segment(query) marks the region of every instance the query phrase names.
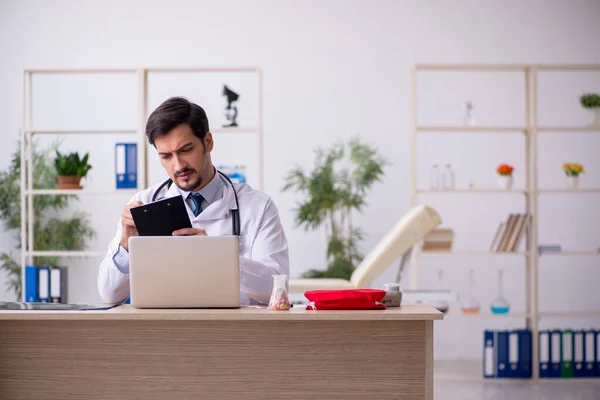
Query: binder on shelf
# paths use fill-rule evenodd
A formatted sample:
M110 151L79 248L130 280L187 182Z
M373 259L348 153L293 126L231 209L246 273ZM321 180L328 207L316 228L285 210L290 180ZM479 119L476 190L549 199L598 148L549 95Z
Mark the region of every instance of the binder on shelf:
M600 377L600 331L595 331L595 367L596 365L595 371L595 375L596 377Z
M519 334L517 331L513 331L508 333L509 339L508 351L509 355L509 377L514 378L518 377L519 359L519 351L520 347L519 338Z
M586 375L584 360L585 345L584 338L584 331L573 331L573 377L585 377Z
M550 378L550 337L549 332L544 330L539 332L539 342L538 340L539 348L539 374L540 378Z
M25 282L24 286L25 302L39 302L38 290L38 268L35 266L31 266L27 265L25 272Z
M596 371L596 332L592 330L588 331L584 331L584 374L585 377L593 377L597 376Z
M38 302L50 302L50 267L45 266L38 267Z
M562 352L561 375L564 378L573 378L573 332L568 329L562 331Z
M115 161L116 183L116 189L126 189L137 188L137 143L117 143L115 149Z
M515 372L515 378L531 378L532 374L532 332L526 329L517 330L518 340L518 349L517 353L518 359L517 364L517 368Z
M496 337L496 350L495 354L496 362L496 378L510 378L509 357L509 335L507 331L498 331Z
M483 374L485 378L494 378L496 374L495 373L495 362L494 351L495 333L490 330L484 330L484 341L483 364Z
M60 267L58 268L51 268L50 273L50 301L53 303L68 303L67 296L67 267Z
M561 332L560 330L552 330L550 333L550 378L561 378L562 349Z

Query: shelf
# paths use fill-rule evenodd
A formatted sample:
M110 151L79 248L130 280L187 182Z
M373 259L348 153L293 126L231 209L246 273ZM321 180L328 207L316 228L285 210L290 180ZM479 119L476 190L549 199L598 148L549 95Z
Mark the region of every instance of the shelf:
M500 126L496 127L490 126L417 126L416 129L419 132L484 132L507 133L522 133L526 132L527 128L523 127L504 127Z
M210 129L210 132L215 133L254 133L258 132L259 128L250 128L230 127L226 127L224 128L220 128Z
M470 189L465 189L440 190L426 189L418 189L416 193L433 193L437 194L450 193L465 193L482 194L486 193L505 194L516 194L514 193L523 194L528 194L528 191L524 189L513 189L509 190L501 189Z
M587 251L552 251L541 253L539 255L540 257L545 256L580 256L591 255L596 256L600 255L600 251L589 250Z
M42 130L26 129L24 133L39 134L61 135L64 134L139 134L139 131L135 130L127 129L114 129L92 130L75 130L71 129L63 130Z
M562 311L557 312L539 312L539 317L544 318L557 317L557 318L561 317L572 318L600 318L600 311Z
M140 189L129 189L97 190L75 189L34 189L30 191L26 189L25 194L27 195L31 194L34 195L96 195L119 194L127 194L131 195L137 193Z
M542 126L537 128L539 133L548 132L581 132L596 133L600 133L600 127L588 126L550 126L544 127Z
M600 189L592 188L585 188L583 189L541 189L537 191L539 194L544 193L596 193L600 193Z
M529 254L522 252L502 252L480 251L421 251L420 254L422 255L443 256L447 256L451 255L456 256L456 255L475 256L484 256L488 255L499 256L507 256L511 255L516 256L526 256Z
M445 317L456 318L467 318L471 319L478 318L530 318L534 315L523 312L510 312L506 314L494 314L489 311L485 310L480 312L476 314L465 314L460 311L451 311L443 316ZM455 309L461 306L454 306Z
M104 257L107 253L104 251L25 251L26 255L37 257Z

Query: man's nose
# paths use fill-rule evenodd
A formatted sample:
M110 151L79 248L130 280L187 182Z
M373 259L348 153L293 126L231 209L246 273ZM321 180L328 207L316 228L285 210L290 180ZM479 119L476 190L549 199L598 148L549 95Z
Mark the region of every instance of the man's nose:
M182 158L178 156L176 156L172 159L174 159L174 163L175 171L180 172L186 169L186 164Z

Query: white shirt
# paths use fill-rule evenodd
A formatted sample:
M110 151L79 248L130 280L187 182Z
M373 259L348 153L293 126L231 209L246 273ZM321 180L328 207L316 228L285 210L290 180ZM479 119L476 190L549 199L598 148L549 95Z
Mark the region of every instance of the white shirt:
M273 284L272 275L284 274L289 276L289 258L287 240L281 224L277 207L268 195L253 189L249 185L233 183L238 196L241 231L240 268L240 284L241 304L268 304ZM232 223L230 210L237 208L232 188L217 172L214 177L200 192L204 198L202 205L203 211L197 216L193 216L193 202L186 196L190 193L183 191L173 184L167 189L162 189L156 199L182 195L186 202L189 217L194 228L202 228L211 236L232 235ZM119 245L122 230L120 218L117 225L117 232L109 244L107 253L100 265L98 279L98 288L103 301L113 304L124 302L130 296L129 279L129 253ZM135 194L129 202L140 201L144 204L150 203L153 195L160 185L159 184Z

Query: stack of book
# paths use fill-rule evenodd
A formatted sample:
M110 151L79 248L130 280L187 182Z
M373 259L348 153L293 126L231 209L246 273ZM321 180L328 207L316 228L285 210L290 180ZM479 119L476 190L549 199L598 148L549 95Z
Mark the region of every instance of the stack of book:
M519 214L511 213L505 222L501 222L497 229L491 244L490 249L491 252L515 252L518 248L522 239L525 235L526 230L531 220L531 215L527 214Z
M451 229L447 228L443 228L439 229L435 229L424 236L423 241L422 252L450 252L452 248L452 244L454 233Z

